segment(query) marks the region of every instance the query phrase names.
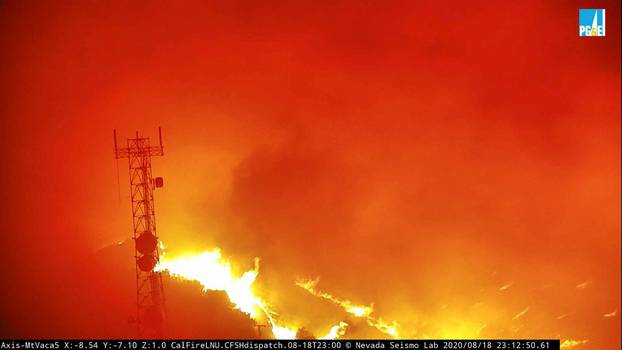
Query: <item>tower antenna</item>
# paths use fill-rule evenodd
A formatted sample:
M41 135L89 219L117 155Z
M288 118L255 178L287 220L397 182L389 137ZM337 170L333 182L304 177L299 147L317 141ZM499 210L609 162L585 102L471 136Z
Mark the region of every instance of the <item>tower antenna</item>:
M140 337L160 337L164 334L166 321L166 313L164 292L161 273L153 270L160 259L159 240L156 231L154 203L153 193L155 189L163 186L163 181L161 177L152 178L151 156L163 156L161 129L159 127L159 146L151 146L149 138L141 137L136 131L136 138L127 138L127 146L119 148L117 142L116 130L113 130L115 153L115 159L127 158L129 167L131 205L133 221L133 232L136 281L137 290L136 299L137 310L136 319L137 330Z

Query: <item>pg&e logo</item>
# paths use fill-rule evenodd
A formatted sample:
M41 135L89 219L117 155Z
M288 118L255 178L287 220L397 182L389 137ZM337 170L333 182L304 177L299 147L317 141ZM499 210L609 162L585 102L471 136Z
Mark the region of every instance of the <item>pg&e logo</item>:
M579 9L579 36L605 36L605 9Z

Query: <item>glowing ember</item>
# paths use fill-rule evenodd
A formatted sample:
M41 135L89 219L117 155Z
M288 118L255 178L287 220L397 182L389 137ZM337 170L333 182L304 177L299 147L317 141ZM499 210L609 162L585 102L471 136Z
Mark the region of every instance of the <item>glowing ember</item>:
M504 285L499 288L499 291L503 291L509 289L513 284L513 282L510 282Z
M577 289L586 289L591 283L591 281L587 280L589 281L585 281L577 285L576 286Z
M512 320L516 320L525 315L529 309L529 307L527 307L521 311L512 318Z
M615 309L615 310L609 313L604 314L603 317L606 318L611 318L617 315L617 309Z

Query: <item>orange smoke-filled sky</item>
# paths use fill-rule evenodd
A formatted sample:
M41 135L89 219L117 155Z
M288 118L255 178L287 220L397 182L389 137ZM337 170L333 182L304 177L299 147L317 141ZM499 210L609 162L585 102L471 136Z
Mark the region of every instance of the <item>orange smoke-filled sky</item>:
M154 159L154 172L165 179L165 188L156 192L157 231L173 252L219 247L244 269L250 269L255 256L262 258L258 287L285 318L315 330L340 321L328 304L314 307L294 285L296 278L321 278L319 287L361 303L373 303L381 316L399 321L406 337L469 335L477 328L484 337L550 337L585 340L597 348L615 349L620 347L620 9L619 1L442 2L438 1L259 2L241 1L5 1L0 4L0 38L2 187L0 337L121 336L134 298L131 255L97 260L93 252L132 236L126 162L119 162L119 187L112 151L112 128L124 139L137 130L155 138L159 124L164 129L165 157ZM607 9L607 37L578 38L578 8ZM180 313L193 309L189 300L176 306ZM116 269L127 263L130 276L120 277ZM204 316L195 313L187 318L199 322ZM195 334L210 336L206 325Z

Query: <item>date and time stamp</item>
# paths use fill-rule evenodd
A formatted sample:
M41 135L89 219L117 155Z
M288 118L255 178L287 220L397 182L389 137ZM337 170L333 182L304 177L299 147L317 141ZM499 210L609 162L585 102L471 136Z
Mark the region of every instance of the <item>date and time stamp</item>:
M335 349L339 350L360 349L414 349L437 350L463 350L475 349L498 350L555 350L560 349L560 340L0 340L0 350L89 350L191 350L250 349L254 350L273 349L299 350L316 349Z

